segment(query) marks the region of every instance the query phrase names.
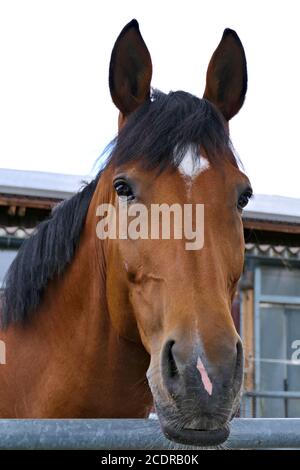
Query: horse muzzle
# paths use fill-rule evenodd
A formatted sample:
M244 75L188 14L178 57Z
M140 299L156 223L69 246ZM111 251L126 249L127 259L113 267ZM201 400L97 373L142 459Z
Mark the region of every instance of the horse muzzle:
M159 368L155 367L155 358L153 358L147 375L162 430L168 439L182 444L197 446L213 446L221 444L229 437L229 428L228 424L238 409L243 373L243 352L241 343L239 339L229 348L215 364L209 362L199 344L190 348L191 353L187 354L187 348L183 348L179 341L170 340L165 343L160 355L160 363ZM160 370L160 374L152 374L151 369Z

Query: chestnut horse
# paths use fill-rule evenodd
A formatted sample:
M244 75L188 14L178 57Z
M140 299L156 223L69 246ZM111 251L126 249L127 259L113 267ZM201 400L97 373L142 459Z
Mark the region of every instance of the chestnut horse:
M154 404L163 431L169 439L192 445L209 445L221 443L228 437L228 425L239 405L243 373L242 345L231 316L232 301L243 266L244 244L241 212L251 195L251 187L248 179L238 166L229 137L228 122L240 109L244 101L247 85L246 60L242 44L234 31L227 28L208 66L206 88L202 99L181 91L165 94L150 88L152 65L150 55L141 35L137 21L133 19L121 32L113 48L110 65L109 82L112 99L119 110L119 132L105 166L91 183L56 208L49 219L38 226L36 233L23 244L8 273L2 299L0 340L6 345L6 365L0 365L0 417L5 418L145 418ZM129 206L138 203L149 209L152 204L203 204L205 217L203 248L187 250L184 238L152 239L121 237L98 237L99 205L110 203L119 212L124 200Z

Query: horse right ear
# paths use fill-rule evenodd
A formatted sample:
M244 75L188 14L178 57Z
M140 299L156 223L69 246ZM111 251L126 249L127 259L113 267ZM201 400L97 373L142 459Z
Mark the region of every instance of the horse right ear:
M152 74L152 67L151 56L141 35L139 28L138 22L134 19L124 27L116 41L112 51L109 70L109 84L111 96L114 103L120 111L125 117L131 113L148 99L150 99L150 86Z

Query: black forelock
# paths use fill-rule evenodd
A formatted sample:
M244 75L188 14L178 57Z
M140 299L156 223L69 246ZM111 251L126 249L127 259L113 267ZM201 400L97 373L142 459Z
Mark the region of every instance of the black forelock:
M151 99L144 104L128 117L127 122L113 142L113 149L109 158L117 165L121 165L137 159L147 169L157 168L163 171L166 167L173 166L177 167L181 162L188 148L194 149L195 158L199 153L199 147L204 150L211 163L216 163L227 157L231 158L234 163L234 157L232 153L228 130L224 118L214 105L205 99L200 99L186 92L178 91L165 94L158 90L153 90Z

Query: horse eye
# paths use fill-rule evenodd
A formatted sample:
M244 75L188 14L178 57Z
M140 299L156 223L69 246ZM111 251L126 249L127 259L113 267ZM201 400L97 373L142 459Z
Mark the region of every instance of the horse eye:
M118 180L114 182L114 187L119 197L123 197L127 199L127 200L131 200L135 197L131 188L129 184L123 180Z
M248 190L241 194L238 200L238 209L241 210L244 208L245 208L249 201L252 196L252 191Z

